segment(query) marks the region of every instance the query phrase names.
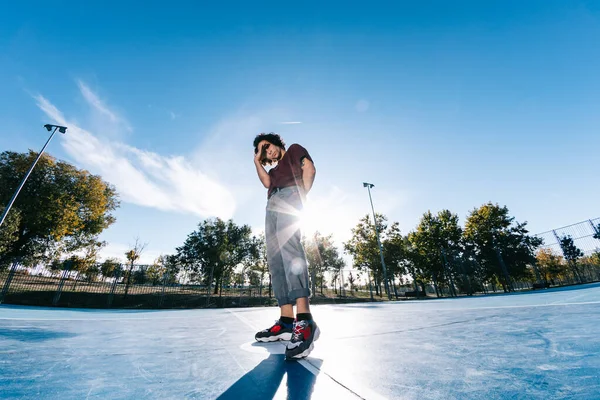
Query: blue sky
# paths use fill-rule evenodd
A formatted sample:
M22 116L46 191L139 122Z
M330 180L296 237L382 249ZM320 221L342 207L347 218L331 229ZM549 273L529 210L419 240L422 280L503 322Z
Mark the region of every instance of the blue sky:
M231 2L218 6L195 2L127 2L23 1L4 6L0 19L0 150L38 150L47 138L43 123L66 123L71 131L52 142L48 152L100 175L117 187L122 201L115 224L101 235L109 244L102 255L119 257L137 237L148 244L142 261L151 262L157 255L171 253L204 218L219 216L262 230L266 194L255 174L251 142L259 131L278 131L288 144L300 143L310 151L318 171L310 199L307 228L335 234L338 243L348 238L352 226L371 209L362 181L372 181L375 207L392 221L398 221L405 234L416 226L422 213L449 208L464 220L470 210L488 201L506 205L518 221L528 221L533 234L598 216L600 125L600 5L594 1L542 1L368 2L351 5L344 3Z

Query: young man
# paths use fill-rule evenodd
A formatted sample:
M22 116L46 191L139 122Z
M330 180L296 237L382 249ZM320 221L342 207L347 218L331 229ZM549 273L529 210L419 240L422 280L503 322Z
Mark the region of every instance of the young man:
M267 258L274 293L280 308L280 317L273 326L257 333L255 337L256 341L267 342L281 340L290 340L286 347L286 359L297 359L306 357L313 349L314 341L318 339L320 332L310 313L309 302L310 295L307 262L301 239L299 215L303 207L303 202L314 181L316 171L312 160L306 149L297 144L292 144L287 151L284 143L279 135L272 133L260 133L254 140L254 163L260 180L268 191L267 198L265 235L267 248ZM264 165L277 164L267 172ZM294 320L294 303L298 309Z

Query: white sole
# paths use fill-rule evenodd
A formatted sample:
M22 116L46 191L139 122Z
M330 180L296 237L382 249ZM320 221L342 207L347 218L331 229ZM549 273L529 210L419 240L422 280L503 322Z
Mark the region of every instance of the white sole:
M313 341L309 347L308 349L307 349L303 352L295 356L291 357L293 359L301 359L306 357L311 353L314 348L314 342L318 340L320 336L320 330L317 326L317 328L314 335Z
M262 342L270 342L283 341L287 341L291 340L292 334L292 333L287 332L289 333L283 333L279 335L275 336L268 337L262 338L256 338L257 341Z

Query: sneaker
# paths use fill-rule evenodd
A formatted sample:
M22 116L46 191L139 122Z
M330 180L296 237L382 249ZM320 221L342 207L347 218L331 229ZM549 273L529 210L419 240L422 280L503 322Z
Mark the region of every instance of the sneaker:
M295 321L293 334L289 343L287 344L285 354L286 359L299 359L307 357L314 348L314 342L320 337L320 331L316 323L312 320Z
M260 342L272 342L280 340L290 340L292 336L293 330L292 328L286 328L280 320L277 320L273 326L269 328L256 333L255 339Z

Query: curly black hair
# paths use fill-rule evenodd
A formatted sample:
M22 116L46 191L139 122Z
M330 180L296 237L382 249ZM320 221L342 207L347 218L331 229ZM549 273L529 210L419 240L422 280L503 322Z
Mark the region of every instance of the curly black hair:
M255 137L254 142L253 140L254 152L255 154L259 152L258 145L261 141L265 140L271 144L280 147L285 151L285 144L281 137L277 134L272 132L270 133L261 133ZM272 161L266 158L266 151L263 149L261 149L261 164L265 165L267 164L271 165Z

